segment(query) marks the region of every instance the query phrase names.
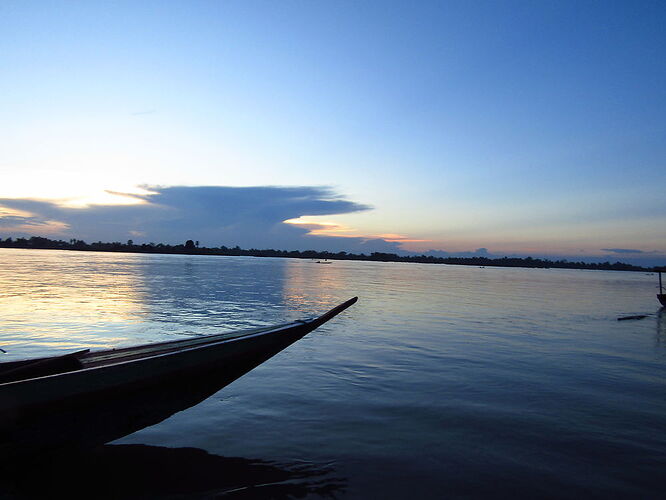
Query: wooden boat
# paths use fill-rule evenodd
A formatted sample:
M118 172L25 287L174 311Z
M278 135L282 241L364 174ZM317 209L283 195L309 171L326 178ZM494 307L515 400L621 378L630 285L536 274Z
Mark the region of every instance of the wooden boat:
M0 463L103 444L162 421L177 412L197 404L326 322L356 302L354 297L316 318L271 327L156 343L132 347L91 352L87 350L55 357L0 363Z

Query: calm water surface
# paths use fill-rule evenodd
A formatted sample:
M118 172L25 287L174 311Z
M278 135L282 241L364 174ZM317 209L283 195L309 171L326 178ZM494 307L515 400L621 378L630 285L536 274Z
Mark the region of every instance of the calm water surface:
M312 498L583 497L663 497L666 478L666 313L660 313L655 296L656 275L622 272L485 268L457 266L335 261L327 266L304 260L233 257L178 256L0 249L0 346L7 351L0 359L5 360L90 348L107 348L290 321L318 313L356 294L361 298L355 306L201 404L105 447L104 477L119 477L132 471L146 480L117 494L122 496L203 498L294 497ZM168 484L174 473L191 482L188 488ZM644 320L617 322L617 316L648 314ZM148 462L161 464L159 470L142 470ZM205 470L208 483L190 474Z

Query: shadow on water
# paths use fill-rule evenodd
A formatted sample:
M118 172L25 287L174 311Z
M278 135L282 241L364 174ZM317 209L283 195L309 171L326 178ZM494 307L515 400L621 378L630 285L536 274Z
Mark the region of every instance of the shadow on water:
M331 465L305 462L279 463L242 458L217 456L197 448L170 448L137 444L133 445L106 445L79 454L60 457L56 462L28 463L3 472L0 493L1 499L42 498L96 498L100 499L121 498L169 498L173 499L226 498L240 499L269 498L273 499L292 498L336 498L346 488L346 481L333 475Z

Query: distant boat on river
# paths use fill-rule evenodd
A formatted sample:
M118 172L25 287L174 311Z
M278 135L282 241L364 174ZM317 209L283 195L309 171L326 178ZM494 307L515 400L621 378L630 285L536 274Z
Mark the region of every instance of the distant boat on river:
M59 356L0 363L0 463L61 451L91 447L112 441L159 422L177 412L197 404L337 315L357 301L354 297L318 317L275 326L94 352L87 350Z

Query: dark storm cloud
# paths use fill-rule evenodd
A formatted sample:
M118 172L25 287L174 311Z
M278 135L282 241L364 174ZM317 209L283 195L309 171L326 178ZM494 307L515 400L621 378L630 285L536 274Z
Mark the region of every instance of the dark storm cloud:
M363 238L344 238L306 235L309 230L282 222L305 215L335 215L369 210L371 207L344 199L329 188L321 187L235 187L213 186L185 187L145 187L155 194L136 196L147 202L140 205L91 206L86 208L66 208L50 202L25 199L0 199L0 205L31 213L33 223L44 221L60 221L69 227L66 236L92 241L124 241L128 239L150 242L181 243L187 239L199 240L205 246L240 246L246 248L306 249L362 252L399 250L398 244L381 240L370 240Z

